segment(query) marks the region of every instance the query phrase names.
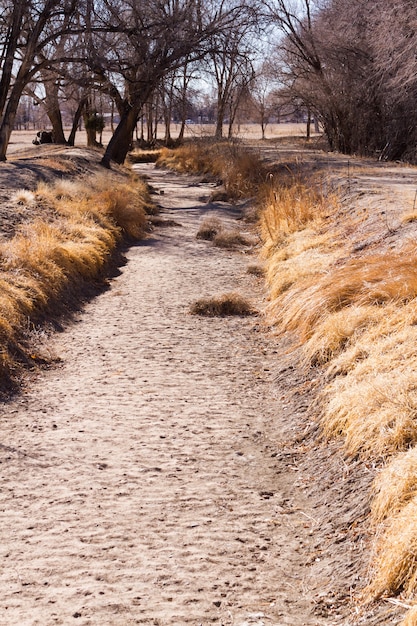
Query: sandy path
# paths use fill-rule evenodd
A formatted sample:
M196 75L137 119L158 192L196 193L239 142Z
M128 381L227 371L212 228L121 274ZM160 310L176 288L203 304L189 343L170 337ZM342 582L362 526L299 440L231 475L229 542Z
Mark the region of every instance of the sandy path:
M276 347L258 318L207 319L188 315L189 304L203 295L238 289L259 299L259 284L245 272L250 258L244 253L220 250L195 238L199 220L207 209L199 200L208 188L164 172L156 172L152 184L165 190L160 197L168 214L181 225L157 229L147 241L129 250L127 263L108 291L89 303L70 328L53 338L52 349L63 359L62 366L41 374L21 396L2 408L0 458L1 464L0 625L94 624L111 626L136 624L181 625L315 625L331 623L313 615L312 586L306 565L306 545L314 540L309 505L294 485L294 472L278 473L273 452L288 434L280 424L286 403L273 383L277 361ZM232 213L219 211L225 221L234 221Z

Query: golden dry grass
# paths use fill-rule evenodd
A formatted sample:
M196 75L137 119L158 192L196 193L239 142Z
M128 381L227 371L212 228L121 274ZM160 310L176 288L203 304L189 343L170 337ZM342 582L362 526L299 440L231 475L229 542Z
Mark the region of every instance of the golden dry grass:
M328 198L308 189L286 172L281 189L271 189L262 196L261 231L268 287L270 291L269 320L280 331L290 331L296 334L304 351L306 367L321 366L328 381L318 400L321 413L321 424L324 437L342 437L347 453L374 462L385 461L385 467L374 484L372 511L372 519L377 536L372 581L366 591L368 599L403 592L412 598L417 592L417 455L412 447L417 443L417 248L413 243L395 251L383 250L352 258L351 247L356 232L361 233L364 222L359 213L351 215L339 209L337 197ZM415 214L403 216L403 222L415 220Z
M370 599L376 599L385 594L394 595L401 592L406 598L412 598L417 591L417 498L413 498L404 507L399 514L391 516L384 533L377 539L376 548L376 554L374 562L374 573L372 579L365 592Z
M374 496L372 504L372 520L374 524L379 524L392 515L398 514L405 505L417 496L417 448L412 448L399 454L379 473L374 482L373 487Z
M129 153L127 158L128 162L133 164L138 163L155 163L158 159L160 155L160 150L156 149L152 149L146 150L136 149Z
M237 293L232 292L211 297L199 299L190 308L190 312L195 315L212 317L239 316L245 316L257 314L255 310L251 304L244 297Z
M415 419L417 400L417 353L416 349L417 333L417 303L415 299L398 309L398 302L376 309L376 315L367 319L367 324L345 350L328 365L328 376L335 378L324 390L322 399L323 411L323 430L329 436L342 433L346 438L346 449L353 454L360 452L367 457L382 458L393 455L417 441L417 430Z
M297 330L303 341L308 340L322 320L327 320L328 316L351 307L382 306L388 303L396 302L400 304L408 302L417 295L417 275L416 250L413 246L399 253L390 253L363 257L358 259L347 260L341 267L331 267L319 277L316 271L311 281L305 282L279 301L280 315L283 327L288 330Z
M21 360L31 361L31 349L26 343L28 321L34 322L56 310L62 313L64 308L75 304L74 299L81 297L86 285L101 277L119 242L123 237L138 238L143 236L146 223L145 209L149 202L146 187L133 181L121 182L97 176L85 182L60 180L54 185L40 184L32 197L20 192L15 195L15 203L31 201L51 207L54 212L48 221L37 220L20 226L14 237L0 244L0 379L3 390L7 387Z
M301 230L312 223L321 224L323 218L329 216L336 202L336 197L332 195L324 196L318 186L306 184L295 176L284 183L276 178L270 179L269 183L262 186L259 191L259 201L262 205L261 222L261 231L265 245L275 247L285 240L288 235Z

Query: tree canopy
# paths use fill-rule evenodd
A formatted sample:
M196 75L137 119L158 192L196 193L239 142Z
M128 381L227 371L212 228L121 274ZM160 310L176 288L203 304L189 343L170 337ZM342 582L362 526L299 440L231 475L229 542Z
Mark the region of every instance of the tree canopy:
M44 104L56 141L73 143L80 116L87 122L101 115L96 106L96 98L107 98L115 112L114 132L103 156L103 165L123 162L131 144L135 127L146 111L148 119L157 102L162 102L167 139L171 140L168 126L175 109L180 112L183 133L191 90L192 75L206 76L216 92L216 136L222 136L224 122L228 122L230 135L238 107L252 98L252 109L258 111L263 131L267 122L265 112L279 111L280 102L291 103L321 124L331 149L347 153L376 154L381 158L417 160L417 112L414 104L417 91L416 53L417 39L415 3L411 0L352 0L193 0L0 0L0 160L5 160L7 147L22 97L29 96L36 103ZM66 141L60 108L64 100L72 103L73 117L71 133ZM273 42L274 54L267 53L262 57L262 37ZM98 126L89 124L88 133L90 145L98 145L95 135ZM267 85L260 102L260 84ZM272 93L275 99L275 109L271 103ZM265 82L265 66L269 76Z

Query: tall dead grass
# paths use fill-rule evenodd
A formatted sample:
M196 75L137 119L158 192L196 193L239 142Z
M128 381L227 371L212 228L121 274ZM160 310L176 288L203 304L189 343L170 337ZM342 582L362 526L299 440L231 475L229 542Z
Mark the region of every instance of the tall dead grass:
M404 598L410 599L414 597L417 591L417 498L413 498L397 515L391 516L383 534L377 541L372 581L366 591L372 600L385 594L394 595L401 592Z
M43 318L71 307L86 293L90 283L103 277L118 243L124 238L138 238L144 235L146 220L146 210L149 200L145 185L136 181L124 182L108 180L98 175L87 182L58 181L53 185L40 184L34 195L34 202L52 207L54 217L46 221L38 220L21 226L15 236L0 245L0 388L7 389L21 363L33 360L32 352L27 340L28 322L35 323Z
M306 367L320 366L327 382L318 399L323 437L342 437L348 455L358 456L374 464L385 463L374 484L371 520L376 538L371 581L364 594L368 600L399 592L412 601L417 593L417 284L417 246L413 242L396 251L383 250L352 257L353 234L351 241L344 234L362 228L360 220L339 209L337 197L320 197L320 185L315 192L287 175L280 190L271 189L262 198L261 230L267 280L270 292L269 319L280 332L291 331L297 336L304 351ZM416 610L407 617L406 624L417 623Z

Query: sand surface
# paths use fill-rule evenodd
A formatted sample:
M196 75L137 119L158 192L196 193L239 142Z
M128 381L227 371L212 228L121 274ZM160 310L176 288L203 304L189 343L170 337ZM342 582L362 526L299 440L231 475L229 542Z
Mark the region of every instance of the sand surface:
M235 224L239 209L223 205L209 208L205 203L211 188L192 179L157 171L151 183L165 194L158 196L165 209L161 216L176 220L178 226L158 227L146 241L128 250L127 263L106 292L88 304L72 326L49 341L49 349L63 360L61 365L39 375L18 398L3 407L1 446L1 522L0 624L21 625L78 624L111 625L150 624L169 625L244 624L318 625L326 622L313 614L314 599L304 547L312 540L311 510L300 492L297 496L297 510L293 510L295 471L277 472L274 451L288 434L280 423L285 399L273 383L278 349L259 316L243 318L206 318L189 315L189 305L199 297L237 289L249 294L257 308L263 308L260 280L245 273L251 258L247 251L227 251L195 238L199 222L210 209L226 223Z

